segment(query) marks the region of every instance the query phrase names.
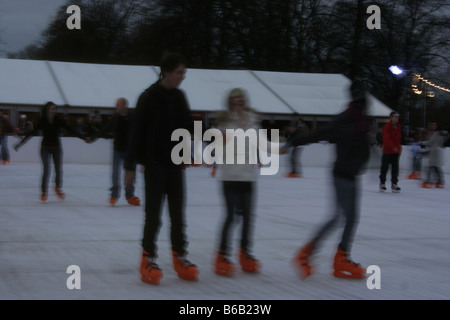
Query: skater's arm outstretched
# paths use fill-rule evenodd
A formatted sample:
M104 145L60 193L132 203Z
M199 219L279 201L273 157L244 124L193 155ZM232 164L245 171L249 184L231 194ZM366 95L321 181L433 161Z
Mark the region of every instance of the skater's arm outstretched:
M24 145L32 136L36 135L41 128L41 123L39 122L36 126L23 137L20 142L14 145L13 148L16 151L18 151L20 147Z
M342 125L339 116L337 119L333 120L330 124L310 133L302 134L297 134L293 136L290 142L291 145L296 147L298 146L321 141L332 141L336 139L338 132L339 134L339 129Z
M116 122L117 122L117 114L114 114L112 118L96 133L93 135L89 137L90 141L90 142L94 142L99 138L103 137L105 134L110 132L114 130Z
M67 130L67 132L68 132L74 136L75 136L84 141L89 143L91 141L90 138L85 135L80 133L70 126L67 122L67 121L62 118L56 118L55 116L55 120L58 121L59 121L59 126ZM57 119L59 120L56 120Z

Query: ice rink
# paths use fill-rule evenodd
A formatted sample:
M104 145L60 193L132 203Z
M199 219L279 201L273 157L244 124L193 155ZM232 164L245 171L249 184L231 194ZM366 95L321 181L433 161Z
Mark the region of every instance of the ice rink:
M141 249L140 245L143 222L143 206L135 207L128 205L122 196L115 208L108 204L111 166L107 164L85 164L63 163L65 200L58 200L51 188L47 203L40 202L39 188L41 172L41 162L14 162L0 167L0 299L28 300L33 299L89 300L94 299L141 300L392 300L443 300L450 299L450 213L448 208L450 189L424 189L419 186L419 180L406 180L407 170L400 171L401 194L390 193L378 192L378 169L370 169L362 176L361 215L351 257L364 266L377 265L380 269L380 289L369 289L366 280L351 280L332 277L332 261L340 234L337 230L330 235L313 259L317 273L304 281L299 278L290 263L294 254L332 210L330 168L305 167L303 179L285 178L286 168L281 168L276 176L261 176L257 184L253 253L262 263L261 274L253 275L238 271L234 277L217 276L213 271L212 264L224 209L219 180L210 176L210 168L194 167L186 169L187 195L186 217L189 246L189 259L200 268L200 281L191 282L178 278L172 267L170 249L167 206L163 214L163 223L159 236L159 264L165 274L159 286L142 282L138 271ZM80 289L69 289L67 283L72 274L67 272L68 267L73 265L80 267ZM143 176L140 172L137 179L136 195L143 198ZM239 224L234 233L235 263L240 228Z

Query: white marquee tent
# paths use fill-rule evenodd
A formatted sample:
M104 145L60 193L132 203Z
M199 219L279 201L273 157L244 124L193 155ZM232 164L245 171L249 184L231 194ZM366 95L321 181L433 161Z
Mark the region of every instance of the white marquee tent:
M94 110L98 110L102 113L110 113L118 96L128 98L131 107L135 106L139 94L158 78L159 68L154 66L131 66L30 60L0 59L0 109L10 110L11 120L16 120L18 114L22 111L38 110L45 102L50 101L67 108L65 112L90 114ZM226 94L231 88L238 87L246 89L249 95L251 106L267 117L289 119L295 114L317 118L329 118L343 110L349 98L347 93L350 80L341 74L320 74L235 70L189 69L186 78L181 87L185 92L193 112L208 114L223 109ZM370 116L385 119L391 110L371 95Z
M0 59L0 103L5 106L12 105L33 105L42 104L46 101L51 100L60 105L65 103L58 88L47 63L43 61Z
M348 91L351 82L348 78L341 74L294 73L282 72L252 71L253 74L269 89L296 113L303 115L318 115L327 116L334 115L342 111L347 104L350 98ZM383 118L387 117L392 110L371 95L369 95L370 107L369 114L375 117L379 117Z
M239 87L247 91L251 106L263 114L274 114L289 115L293 113L292 109L282 101L262 83L255 78L252 73L246 70L224 70L202 69L189 69L184 82L182 83L181 88L185 91L192 109L198 111L202 111L207 112L220 110L225 108L226 95L232 88Z

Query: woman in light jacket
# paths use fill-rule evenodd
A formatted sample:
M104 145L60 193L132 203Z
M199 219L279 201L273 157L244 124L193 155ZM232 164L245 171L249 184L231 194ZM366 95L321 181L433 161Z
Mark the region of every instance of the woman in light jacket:
M222 185L223 194L226 206L225 217L220 232L219 245L215 261L215 273L227 276L232 276L236 269L229 257L231 251L230 238L234 219L239 215L242 220L242 230L240 242L239 261L243 271L254 273L259 272L260 264L250 253L253 217L255 185L258 175L258 164L254 160L257 155L253 152L257 149L250 143L246 144L245 148L240 147L235 142L233 158L235 163L229 163L230 156L227 152L227 146L234 138L237 129L242 129L244 133L249 129L259 129L259 118L256 112L249 108L247 96L243 89L235 88L230 91L227 98L227 110L219 113L217 117L217 128L222 131L224 138L224 164L219 165L219 175ZM243 164L237 163L239 158L246 160Z

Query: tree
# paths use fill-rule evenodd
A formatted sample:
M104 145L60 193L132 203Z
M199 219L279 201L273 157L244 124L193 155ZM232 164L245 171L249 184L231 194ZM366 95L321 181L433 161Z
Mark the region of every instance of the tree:
M380 3L382 14L382 26L380 30L372 30L368 33L366 41L367 45L364 55L365 59L364 64L366 74L372 74L371 81L375 93L390 107L403 113L412 112L415 107L414 98L411 94L411 78L407 76L401 77L395 77L387 70L390 65L400 65L406 70L417 73L426 74L430 77L437 73L437 67L443 63L448 64L449 60L450 30L448 15L444 9L448 6L445 0L415 1L401 0L403 1L384 1Z
M81 30L76 29L70 30L66 27L66 21L69 16L66 11L68 5L61 6L57 13L56 18L52 20L48 27L43 33L42 48L39 54L42 59L69 61L98 62L125 62L126 45L128 44L129 28L140 8L143 1L131 0L121 0L117 1L107 0L93 0L89 1L78 0L68 3L79 6L81 10Z
M67 5L60 8L44 33L40 48L30 47L19 55L33 56L41 59L109 63L158 65L163 54L167 51L179 51L188 58L190 67L205 68L268 70L304 72L343 73L351 79L358 78L366 79L371 93L392 108L406 114L413 113L422 104L411 97L410 77L396 78L387 70L390 65L397 64L406 69L425 74L430 78L437 76L445 78L446 72L439 72L438 66L449 63L450 25L448 0L380 0L376 3L381 9L381 29L368 29L365 22L369 17L366 11L371 2L363 0L199 0L195 1L177 0L74 0L69 3L81 6L82 30L68 30L65 23L68 16L66 12Z

